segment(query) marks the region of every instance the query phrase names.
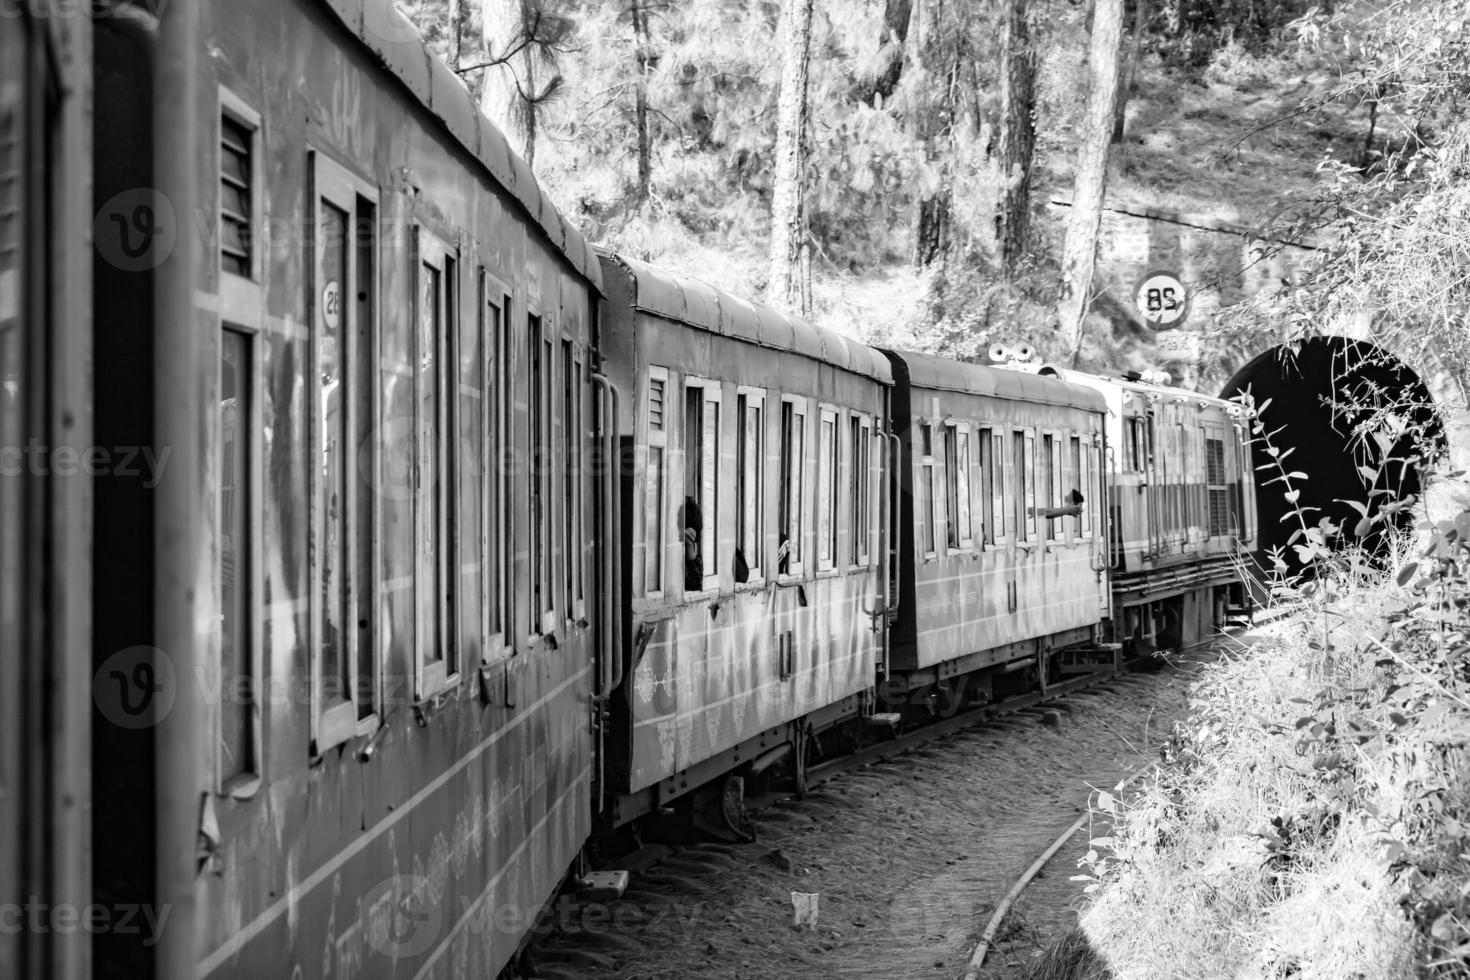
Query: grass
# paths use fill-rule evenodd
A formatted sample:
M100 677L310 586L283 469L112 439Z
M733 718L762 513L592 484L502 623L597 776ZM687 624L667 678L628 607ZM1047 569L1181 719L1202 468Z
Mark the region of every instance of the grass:
M1470 652L1470 590L1463 573L1470 547L1459 535L1470 530L1470 510L1422 526L1415 541L1401 540L1389 575L1352 555L1334 557L1322 587L1292 593L1301 606L1265 638L1206 667L1193 692L1191 718L1177 729L1165 751L1167 761L1156 781L1130 804L1110 838L1095 840L1081 864L1093 883L1077 928L1036 964L1032 978L1155 977L1365 980L1470 976L1470 674L1461 660Z

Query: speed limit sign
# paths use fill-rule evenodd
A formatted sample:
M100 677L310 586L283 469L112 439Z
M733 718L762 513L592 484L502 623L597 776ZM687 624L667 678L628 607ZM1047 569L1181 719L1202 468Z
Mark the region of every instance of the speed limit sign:
M1171 329L1183 322L1188 310L1188 296L1184 285L1177 275L1169 271L1153 271L1144 277L1136 287L1134 297L1137 310L1147 324L1157 330Z

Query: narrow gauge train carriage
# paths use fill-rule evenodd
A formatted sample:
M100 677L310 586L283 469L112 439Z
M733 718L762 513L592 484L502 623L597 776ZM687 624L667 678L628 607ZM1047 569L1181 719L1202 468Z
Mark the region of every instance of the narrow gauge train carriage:
M1053 654L1068 647L1090 648L1109 605L1101 489L1104 399L1094 391L1058 380L909 353L888 352L896 381L892 422L902 444L898 600L885 694L890 710L934 711L993 696L993 669L1044 684L1061 668ZM1073 502L1073 491L1082 496L1080 509Z
M859 713L883 652L888 565L885 421L892 374L882 355L854 341L623 256L603 255L608 309L602 326L609 373L620 390L635 393L624 401L618 423L631 474L624 487L629 666L613 708L606 788L614 824L622 824L686 794L736 769L758 771L784 756L801 779L809 736Z
M119 446L153 443L148 404L185 430L173 475L194 480L167 516L145 489L112 492L98 512L96 660L144 643L159 648L177 683L166 725L134 731L103 715L95 723L94 884L100 901L172 906L159 949L122 934L96 937L99 973L260 977L495 976L512 956L582 848L591 826L597 651L615 646L599 611L597 482L581 461L592 449L598 260L389 0L171 3L159 36L98 21L96 197L161 186L177 220L170 288L183 287L184 310L155 303L148 274L99 264L96 329L99 365L123 365L153 349L170 372L97 370L98 442ZM156 59L178 105L168 116L138 109ZM149 142L160 139L193 171L162 182Z
M1046 366L1039 371L1094 389L1108 401L1108 476L1110 517L1109 560L1113 587L1112 638L1143 651L1192 645L1206 639L1223 624L1230 604L1247 605L1250 598L1240 577L1239 556L1254 550L1256 534L1255 496L1248 429L1249 411L1236 403L1185 390L1092 375Z

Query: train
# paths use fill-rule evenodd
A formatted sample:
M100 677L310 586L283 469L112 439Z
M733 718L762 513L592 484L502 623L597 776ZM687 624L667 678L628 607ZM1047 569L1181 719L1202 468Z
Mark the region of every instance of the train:
M1208 638L1247 597L1235 557L1257 543L1247 408L1184 390L1049 366L978 364L874 347L585 240L390 0L246 0L148 4L33 0L0 17L0 814L0 975L8 977L511 977L553 898L566 889L615 894L627 878L598 857L673 815L712 835L748 835L740 801L750 781L783 779L799 791L814 759L927 719Z

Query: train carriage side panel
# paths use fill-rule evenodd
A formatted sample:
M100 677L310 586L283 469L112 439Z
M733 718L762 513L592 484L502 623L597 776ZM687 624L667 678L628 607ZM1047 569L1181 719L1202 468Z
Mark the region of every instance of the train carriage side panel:
M202 975L336 977L498 972L513 954L587 839L591 817L592 577L587 511L592 477L576 461L587 449L598 269L591 253L526 175L507 186L517 164L388 0L210 3L201 10L198 180L202 205L182 232L208 240L195 300L203 324L198 378L220 414L208 430L205 477L213 488L199 588L207 619L221 623L208 655L207 728L197 740L210 779L198 830L205 844L199 881ZM97 807L101 824L136 807L136 797L110 796ZM106 854L97 877L131 869L128 856Z
M1234 403L1193 392L1120 379L1109 379L1047 366L1040 370L1100 391L1110 404L1111 525L1110 559L1115 605L1117 636L1150 635L1154 621L1179 621L1179 630L1170 625L1164 632L1189 642L1205 638L1222 617L1222 598L1239 584L1238 553L1248 551L1255 539L1253 475L1249 467L1248 410Z
M712 289L622 257L604 258L610 297L606 322L619 386L627 391L624 438L631 442L629 607L630 659L620 710L624 712L620 792L664 802L695 786L691 772L765 738L782 745L789 724L870 690L882 638L869 612L878 609L881 574L877 522L882 454L881 428L889 374L869 349Z
M1106 608L1105 543L1101 488L1103 401L1092 393L1061 383L913 354L888 352L899 382L894 415L905 450L902 532L905 536L904 596L894 643L893 667L914 673L910 683L933 682L963 658L967 670L1018 657L1035 646L1065 645L1089 641ZM1085 499L1078 515L1047 517L1037 511L1062 508L1075 488Z

